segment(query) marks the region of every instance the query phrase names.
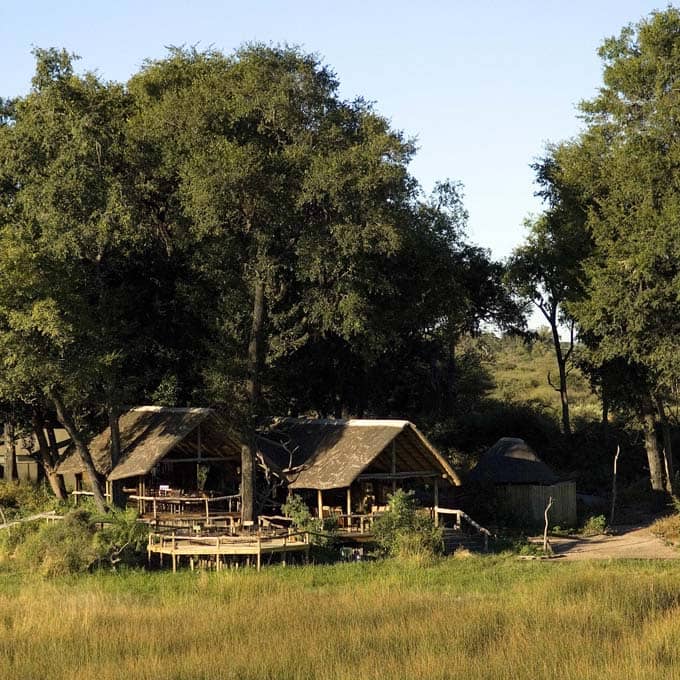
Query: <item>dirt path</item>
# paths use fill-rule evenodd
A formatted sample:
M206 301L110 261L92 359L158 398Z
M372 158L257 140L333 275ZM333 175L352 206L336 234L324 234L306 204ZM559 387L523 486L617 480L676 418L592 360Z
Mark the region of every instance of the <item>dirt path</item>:
M647 526L618 526L614 528L614 534L591 537L551 537L550 542L555 554L573 560L623 558L630 559L680 559L680 551L670 547L657 537L652 534Z

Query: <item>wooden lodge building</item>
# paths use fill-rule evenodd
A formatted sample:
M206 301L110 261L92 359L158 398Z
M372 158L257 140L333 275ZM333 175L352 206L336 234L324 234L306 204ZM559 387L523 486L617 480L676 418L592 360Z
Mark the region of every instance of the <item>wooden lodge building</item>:
M240 443L227 426L211 408L176 408L149 406L142 406L131 409L122 415L119 421L121 456L117 465L112 467L110 454L111 438L108 428L91 441L90 450L96 470L107 481L107 495L111 496L113 483L121 483L129 501L136 504L141 515L161 519L166 515L209 516L217 511L224 513L237 511L241 450ZM84 468L77 451L73 450L59 466L58 471L75 490L76 495L83 492L83 478Z
M460 480L450 464L411 422L400 420L331 420L286 418L275 420L261 433L260 447L266 458L274 463L286 476L288 489L303 496L319 517L333 514L344 519L350 524L362 516L386 508L389 494L398 488L411 488L422 493L429 490L429 498L423 498L427 504L437 505L440 485L460 485Z
M450 464L411 422L400 420L333 420L284 418L272 420L259 431L259 468L279 479L279 502L285 501L286 492L302 495L316 516L336 515L343 528L364 531L366 519L385 509L389 495L397 488L415 489L424 505L437 506L441 486L460 485L460 480ZM229 427L212 409L142 406L131 409L120 417L121 458L112 468L110 453L110 430L106 430L91 441L90 450L96 469L107 481L107 493L111 495L113 483L121 483L130 503L135 504L143 518L159 524L180 525L204 520L208 524L233 527L241 517L239 500L241 444ZM77 453L73 450L57 468L77 495L83 492L83 466Z

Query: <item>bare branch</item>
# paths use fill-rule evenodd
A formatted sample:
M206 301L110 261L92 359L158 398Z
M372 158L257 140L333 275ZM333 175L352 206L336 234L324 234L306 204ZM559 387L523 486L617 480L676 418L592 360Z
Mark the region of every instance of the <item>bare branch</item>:
M547 375L547 381L550 387L551 386L556 392L561 392L561 391L560 387L553 384L550 371L549 371Z

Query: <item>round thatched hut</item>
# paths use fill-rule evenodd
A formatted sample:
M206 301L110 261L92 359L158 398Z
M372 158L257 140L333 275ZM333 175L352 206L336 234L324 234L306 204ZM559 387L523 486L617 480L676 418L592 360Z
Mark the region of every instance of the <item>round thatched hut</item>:
M491 488L499 505L507 514L506 523L514 522L535 529L542 528L544 524L544 512L552 496L553 502L549 516L549 526L575 526L577 521L576 504L576 486L574 480L563 480L546 464L540 459L536 453L523 439L504 437L499 440L483 454L475 468L470 473L469 478L471 482Z

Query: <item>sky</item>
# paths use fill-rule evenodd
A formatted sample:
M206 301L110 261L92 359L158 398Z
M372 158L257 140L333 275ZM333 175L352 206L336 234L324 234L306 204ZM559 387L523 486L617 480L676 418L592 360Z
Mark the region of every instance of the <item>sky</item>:
M438 179L462 181L469 218L468 235L472 242L490 249L495 258L505 258L525 237L524 219L541 211L531 166L544 152L547 143L568 139L578 133L577 103L594 95L601 81L601 64L596 50L603 40L666 4L641 0L409 0L281 1L269 0L118 0L107 2L96 0L0 0L0 98L27 93L34 66L32 47L63 47L80 55L79 70L92 70L107 80L126 81L148 59L162 58L170 45L210 47L230 52L246 42L287 43L316 54L338 74L341 96L347 99L361 96L375 103L375 108L408 137L416 140L418 151L410 169L427 193Z

